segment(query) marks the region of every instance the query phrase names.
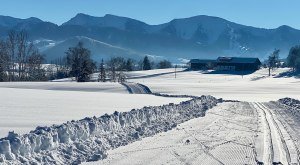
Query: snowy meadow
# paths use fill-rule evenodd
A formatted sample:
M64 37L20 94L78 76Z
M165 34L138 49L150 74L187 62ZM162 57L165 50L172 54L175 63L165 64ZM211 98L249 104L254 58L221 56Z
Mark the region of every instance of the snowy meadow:
M1 102L0 107L0 136L2 137L7 136L8 131L14 131L18 133L26 133L38 126L49 126L53 124L60 124L72 120L78 120L87 117L100 116L106 114L104 113L110 114L116 111L122 112L129 111L134 108L140 108L147 106L161 105L171 103L178 103L185 100L184 98L172 98L160 97L149 95L133 95L129 94L126 88L117 83L85 83L80 84L72 82L60 83L47 82L35 83L19 82L17 83L0 83L0 98Z
M125 73L132 88L136 88L142 92L144 87L137 84L144 84L156 95L148 94L129 94L128 87L118 83L102 83L96 82L78 83L63 79L59 82L26 82L0 83L1 100L0 111L0 135L5 138L0 141L0 152L5 153L0 160L4 162L27 163L31 162L42 163L109 164L220 164L251 164L271 162L299 163L299 129L295 126L300 124L300 117L298 102L290 99L286 101L273 102L281 98L288 97L299 99L299 79L292 77L279 77L280 74L287 71L287 69L278 69L273 71L273 75L269 77L265 68L250 74L244 75L239 73L233 74L192 71L179 70L175 76L174 69L162 69L158 70L129 72ZM184 96L185 97L169 97L173 95L203 96L201 98ZM7 138L8 131L13 131L18 134L11 133ZM290 115L291 109L295 109L294 115ZM39 142L33 138L45 139ZM157 94L167 94L162 97ZM282 114L286 118L280 118ZM159 155L165 155L162 159ZM208 97L203 95L213 95Z

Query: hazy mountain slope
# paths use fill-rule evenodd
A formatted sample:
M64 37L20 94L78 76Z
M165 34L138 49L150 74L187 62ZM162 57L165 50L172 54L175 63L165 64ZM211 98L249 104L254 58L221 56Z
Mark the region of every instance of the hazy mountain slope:
M139 59L145 56L147 54L140 53L127 49L116 46L115 46L102 42L86 37L82 36L81 36L76 36L60 42L55 44L47 49L44 50L43 53L48 55L48 60L49 62L59 57L64 56L69 47L73 47L79 42L83 42L85 47L86 47L91 50L92 56L93 59L99 61L103 58L104 59L108 59L115 56L119 56L121 55L124 57L128 58Z
M264 29L241 25L221 18L202 15L188 18L176 19L166 23L158 25L150 25L140 21L129 18L111 15L106 15L102 17L96 17L83 14L77 14L76 16L60 26L49 22L44 22L36 18L20 19L4 16L0 18L0 37L4 37L9 29L15 29L19 30L25 28L28 32L32 40L43 41L52 40L56 43L60 41L65 41L78 36L83 36L95 40L136 52L142 52L140 54L148 54L156 56L161 56L175 61L181 58L214 58L218 56L242 56L266 58L270 52L277 48L281 49L281 56L285 58L291 46L300 44L300 31L287 26L282 26L275 29ZM104 54L112 54L121 53L117 56L127 56L132 53L122 53L116 50L112 47L106 47L104 51L95 47L94 56L104 56ZM57 45L51 46L55 54L45 50L48 60L61 55L67 50L58 49ZM42 44L41 51L48 47ZM94 45L87 41L87 45Z
M37 18L33 17L25 19L14 18L9 16L0 16L0 26L10 28L17 26L21 27L22 26L23 26L27 24L34 24L43 22L43 21Z
M44 28L41 26L43 23L47 23L39 19L34 17L29 18L25 19L14 18L9 16L0 16L0 37L2 37L6 36L9 31L13 29L18 31L20 30L33 31L39 29L40 29L40 31L46 32L47 28ZM40 35L37 31L34 33L37 33L39 37ZM51 24L53 23L48 23ZM37 27L39 28L34 28Z

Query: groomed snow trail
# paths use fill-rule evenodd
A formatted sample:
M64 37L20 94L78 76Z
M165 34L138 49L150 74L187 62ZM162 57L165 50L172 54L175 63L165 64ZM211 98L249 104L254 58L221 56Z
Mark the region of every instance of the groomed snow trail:
M287 165L293 163L297 164L300 162L295 162L295 158L291 158L290 152L295 152L295 147L292 145L287 145L290 140L290 136L285 128L277 118L272 109L270 109L262 103L256 103L252 103L253 107L257 110L259 115L260 127L258 132L257 145L256 143L257 149L257 159L258 163L269 164L282 164ZM260 147L263 146L263 149Z
M286 143L288 147L291 159L291 164L295 165L299 165L300 163L300 111L300 101L298 100L293 99L289 98L284 98L275 102L271 102L264 104L275 112L278 117L279 120L281 124L280 126L284 127L283 136L285 136L287 140L286 139Z
M147 164L151 165L166 164L175 164L182 165L186 164L195 165L227 165L256 164L255 155L255 146L254 148L257 123L257 115L255 110L248 102L225 102L219 104L206 112L205 117L190 120L179 125L174 129L170 131L161 133L151 137L148 137L123 147L108 151L108 156L107 158L97 162L84 163L84 165L96 165L100 164L107 165L134 165Z
M293 165L299 165L299 154L296 144L300 135L292 136L297 133L288 127L290 127L278 113L284 110L278 105L271 103L225 102L213 108L207 112L205 117L194 119L179 125L174 130L149 137L120 148L108 151L108 157L100 162L88 163L85 165L107 164L131 164L192 164L224 164L228 165L253 164L259 164L270 165L274 164Z
M149 94L153 93L151 91L147 86L137 83L125 82L127 83L121 83L128 89L129 93L136 94Z

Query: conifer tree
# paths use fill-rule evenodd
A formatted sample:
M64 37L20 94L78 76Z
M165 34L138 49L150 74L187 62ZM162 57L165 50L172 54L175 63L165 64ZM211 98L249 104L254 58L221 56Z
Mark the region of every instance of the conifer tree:
M99 69L100 72L98 78L98 82L105 82L106 80L106 74L104 64L104 62L102 58Z
M148 56L145 56L143 62L143 70L151 70L151 64L149 59Z

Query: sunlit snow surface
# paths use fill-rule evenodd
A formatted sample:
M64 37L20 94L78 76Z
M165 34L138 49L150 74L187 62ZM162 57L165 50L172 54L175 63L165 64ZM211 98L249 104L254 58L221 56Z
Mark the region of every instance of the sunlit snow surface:
M277 100L284 97L288 97L300 99L300 78L288 77L275 78L278 74L290 70L286 68L280 68L271 72L273 76L269 77L267 69L262 69L247 75L236 75L242 73L238 72L234 75L230 74L207 74L207 72L201 71L195 71L181 72L177 74L175 80L175 74L167 74L159 76L136 79L132 80L146 85L154 92L170 94L206 95L211 95L218 98L238 100L243 101L266 101ZM170 69L172 72L174 69Z
M118 164L126 165L149 164L193 164L197 165L216 164L256 164L253 147L254 143L254 131L251 130L256 128L255 113L247 103L223 103L211 109L206 113L205 117L196 118L179 125L177 128L170 131L158 134L152 137L145 138L140 141L112 150L108 151L108 157L102 161L82 163L86 165L109 164L119 165Z
M256 160L265 160L268 155L274 155L274 160L279 159L280 152L284 152L282 144L272 136L261 136L271 132L280 132L284 134L281 140L286 143L290 153L291 161L296 161L293 146L300 148L299 143L291 144L291 139L299 141L299 131L292 128L288 123L293 120L294 124L300 123L299 119L286 113L290 120L278 117L279 113L289 110L274 103L259 103L261 102L275 100L286 97L300 99L300 78L286 77L275 77L289 69L279 69L272 71L272 76L268 78L268 69L259 70L252 74L244 75L240 73L228 74L224 73L212 74L208 72L196 71L178 72L175 79L174 69L164 69L162 70L141 71L126 73L130 81L147 85L153 92L170 94L203 95L210 95L220 98L235 100L248 101L239 103L223 103L208 111L205 117L194 119L181 124L177 128L167 132L155 135L116 149L108 151L108 158L92 164L220 164L257 164ZM0 110L2 115L0 116L1 136L6 135L9 130L25 133L37 126L59 124L72 119L79 119L89 116L98 116L116 111L128 111L133 108L140 108L146 105L159 105L171 102L178 103L183 99L166 98L147 95L130 95L122 85L114 83L86 83L62 82L27 83L0 83L1 101ZM274 143L272 148L281 147L280 150L275 150L265 153L261 153L262 149L270 147L270 138ZM256 158L254 151L262 154ZM257 140L265 143L260 144Z
M34 83L26 82L18 82L16 83L0 83L0 114L0 137L3 137L7 135L8 131L15 131L18 133L26 133L38 126L49 126L53 124L60 124L72 120L78 120L85 117L100 116L106 113L110 114L116 111L129 111L133 108L142 108L143 106L168 104L169 103L177 103L187 99L177 98L173 98L159 97L151 95L135 95L129 94L125 87L116 83L81 83L67 82L63 83L51 82Z

